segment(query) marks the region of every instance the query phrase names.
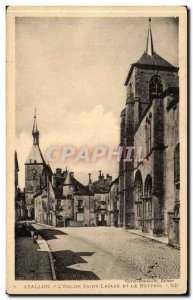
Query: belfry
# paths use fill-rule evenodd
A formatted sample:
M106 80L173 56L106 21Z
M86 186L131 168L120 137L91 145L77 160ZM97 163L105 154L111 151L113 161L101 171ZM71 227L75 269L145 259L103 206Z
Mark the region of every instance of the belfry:
M144 52L138 61L132 64L125 82L127 93L125 108L121 111L120 140L120 145L124 147L133 146L133 147L142 146L144 155L142 162L127 162L121 161L119 167L119 226L123 226L127 228L140 230L157 235L175 236L171 243L175 244L179 244L179 234L173 235L169 229L169 224L173 223L173 227L178 233L179 221L179 217L175 218L179 211L179 195L179 181L175 183L175 177L179 179L179 168L175 158L177 150L179 152L179 125L178 112L179 108L178 77L178 67L174 66L155 52L151 23L153 23L149 17L148 31L146 45ZM176 172L178 176L174 176Z
M39 132L37 128L37 124L36 111L35 109L33 128L32 130L33 142L31 149L25 164L25 197L26 201L27 213L28 217L32 219L34 218L34 194L40 191L41 185L41 180L43 169L44 169L46 165L42 154L39 145Z

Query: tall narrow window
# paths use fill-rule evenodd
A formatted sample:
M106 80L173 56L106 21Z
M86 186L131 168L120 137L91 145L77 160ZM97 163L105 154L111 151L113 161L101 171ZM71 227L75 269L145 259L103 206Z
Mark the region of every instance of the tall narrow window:
M161 77L158 75L153 75L155 76L151 77L149 84L149 99L152 100L155 98L159 98L159 97L163 91L163 83L162 85Z
M179 143L178 143L175 148L174 153L174 183L177 185L180 181L180 166L179 151L179 147L180 149Z
M78 200L78 210L79 212L83 212L84 211L84 207L83 200Z
M179 217L180 211L180 199L179 195L180 191L180 144L178 143L175 148L174 153L174 184L175 200L175 204L174 208L175 216Z
M140 171L138 170L135 177L135 182L134 186L135 192L135 199L136 209L137 217L141 217L142 213L141 208L143 192L143 186L142 177Z
M145 181L144 193L145 201L146 201L145 214L146 217L151 217L152 215L152 178L150 174L148 174Z

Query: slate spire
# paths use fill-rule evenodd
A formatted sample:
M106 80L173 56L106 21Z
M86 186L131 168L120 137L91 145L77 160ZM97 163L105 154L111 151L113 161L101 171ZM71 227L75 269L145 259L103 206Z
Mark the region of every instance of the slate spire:
M34 120L32 133L33 139L33 144L35 145L39 145L39 132L37 128L36 112L36 109L35 107Z
M149 18L149 24L148 33L147 40L146 49L146 53L151 56L154 54L153 40L152 36L151 25L151 18Z

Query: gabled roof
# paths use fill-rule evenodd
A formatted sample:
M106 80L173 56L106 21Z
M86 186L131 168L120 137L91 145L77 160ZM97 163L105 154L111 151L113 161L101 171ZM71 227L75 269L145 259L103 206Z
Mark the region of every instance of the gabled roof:
M178 68L174 66L157 54L154 50L153 40L151 28L151 18L149 18L149 24L147 40L146 50L137 62L132 64L129 72L125 82L125 85L126 87L131 77L134 67L145 68L150 69L163 70L177 72L178 70Z

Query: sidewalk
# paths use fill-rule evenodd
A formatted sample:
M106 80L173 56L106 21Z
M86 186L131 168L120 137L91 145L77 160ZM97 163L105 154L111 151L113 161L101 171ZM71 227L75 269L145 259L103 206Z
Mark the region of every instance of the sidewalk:
M15 241L15 279L18 280L53 280L50 262L48 247L46 242L39 236L37 243L38 244L34 244L31 237L17 237Z
M142 232L141 230L126 230L129 232L136 235L148 238L149 239L156 241L161 243L168 244L168 237L164 236L160 237L154 236L149 233Z

